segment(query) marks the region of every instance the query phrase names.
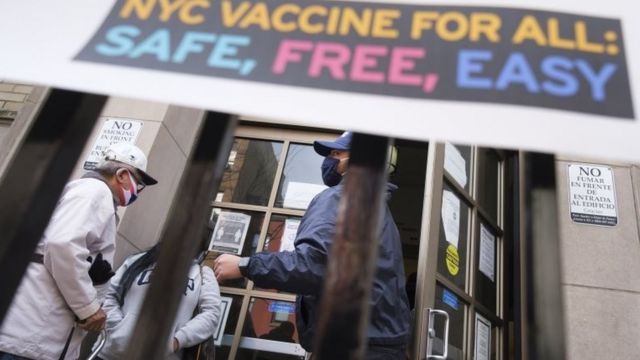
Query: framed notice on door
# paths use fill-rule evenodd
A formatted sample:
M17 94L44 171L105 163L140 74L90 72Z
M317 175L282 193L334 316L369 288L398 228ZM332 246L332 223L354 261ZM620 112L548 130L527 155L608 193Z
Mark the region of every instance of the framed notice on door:
M222 340L224 331L228 317L231 304L233 300L231 297L225 296L221 296L221 305L220 303L221 311L221 315L220 320L218 324L214 333L214 342L216 346L220 346L222 344Z
M474 360L487 360L491 359L491 323L487 319L480 315L476 313L475 336L475 345Z
M209 246L209 251L213 251L229 253L237 255L241 254L248 229L251 220L251 216L246 214L233 212L221 212L218 216Z

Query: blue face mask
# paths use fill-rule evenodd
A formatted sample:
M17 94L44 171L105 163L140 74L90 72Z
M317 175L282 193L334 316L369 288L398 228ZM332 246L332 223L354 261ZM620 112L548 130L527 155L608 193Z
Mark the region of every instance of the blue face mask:
M322 176L324 184L330 187L332 187L339 184L342 178L341 174L337 172L337 168L340 162L340 160L330 157L326 157L323 162L321 166Z

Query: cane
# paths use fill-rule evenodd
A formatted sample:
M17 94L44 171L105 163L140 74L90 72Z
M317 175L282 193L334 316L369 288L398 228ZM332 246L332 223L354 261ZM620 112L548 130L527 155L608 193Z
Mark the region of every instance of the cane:
M93 351L86 360L92 360L96 359L97 356L104 346L107 340L107 333L105 329L102 329L98 338L97 345Z

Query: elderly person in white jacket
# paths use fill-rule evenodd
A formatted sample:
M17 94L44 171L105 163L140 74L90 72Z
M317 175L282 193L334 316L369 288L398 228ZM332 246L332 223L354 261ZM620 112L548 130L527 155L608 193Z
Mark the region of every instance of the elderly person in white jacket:
M100 286L93 286L107 282L112 273L111 268L114 253L117 217L116 206L126 206L132 203L144 186L156 184L156 180L146 173L147 158L140 149L128 143L119 143L110 146L105 152L103 160L95 171L89 172L80 179L69 182L65 187L42 238L39 243L0 329L0 359L76 359L85 330L97 331L103 328L106 316L101 306Z
M106 329L108 334L107 341L99 354L99 359L110 360L127 359L126 349L135 327L145 295L153 278L153 272L158 258L158 244L146 252L129 257L118 270L112 279L106 297L104 308L108 315ZM221 298L218 284L211 268L200 265L195 259L190 269L184 293L178 309L171 334L173 335L167 345L166 358L171 359L181 359L181 349L193 346L203 342L212 336L219 322L221 314ZM197 315L193 316L197 308Z

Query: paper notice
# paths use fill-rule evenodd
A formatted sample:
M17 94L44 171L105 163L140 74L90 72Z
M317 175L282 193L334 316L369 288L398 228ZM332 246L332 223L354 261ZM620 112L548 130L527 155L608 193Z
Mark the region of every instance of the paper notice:
M443 190L443 196L441 212L445 235L446 240L457 248L459 240L460 218L460 199L452 192L447 190Z
M453 145L449 143L445 143L445 159L444 168L454 179L463 189L467 183L466 164L465 159L457 148Z
M491 323L486 319L480 315L476 313L475 336L475 353L474 360L489 360L491 356Z
M285 226L281 240L280 247L279 251L294 251L294 243L298 228L300 224L300 219L286 219L284 226Z
M227 212L221 212L218 216L217 221L212 236L209 247L209 251L215 251L229 253L237 255L241 254L248 229L251 220L251 216L243 213Z
M485 226L481 224L480 235L480 245L479 268L482 273L488 277L492 281L496 281L494 280L495 268L495 237Z

